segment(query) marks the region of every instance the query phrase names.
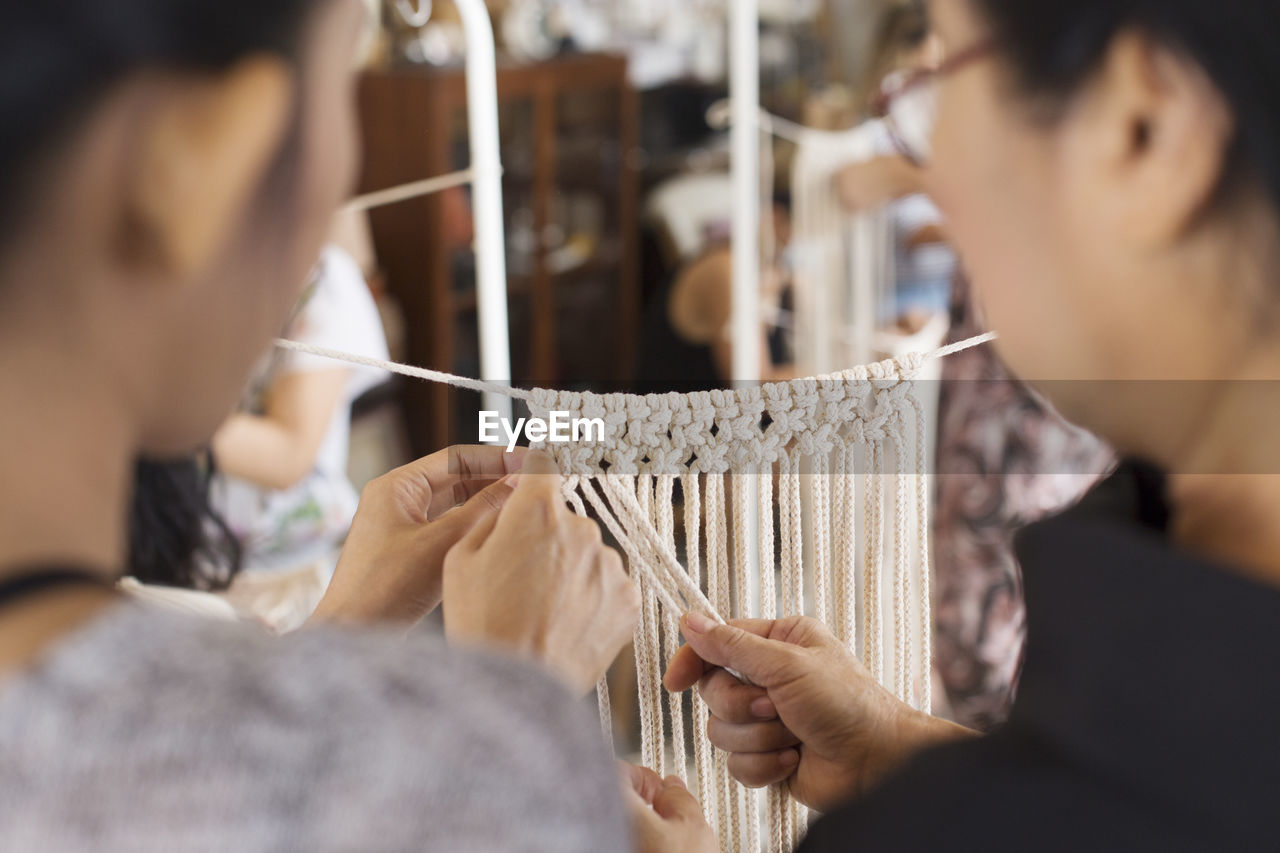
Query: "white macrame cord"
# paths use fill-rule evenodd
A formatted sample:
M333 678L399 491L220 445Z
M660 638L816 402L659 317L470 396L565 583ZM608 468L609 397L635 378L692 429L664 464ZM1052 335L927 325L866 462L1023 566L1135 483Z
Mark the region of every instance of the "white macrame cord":
M276 342L282 348L526 401L534 418L549 419L552 412L604 422L605 433L579 442L535 445L559 463L567 502L579 515L598 517L616 541L641 592L642 612L634 640L643 764L662 774L677 774L696 791L724 853L788 853L799 844L810 817L781 784L762 792L747 790L729 776L725 754L711 746L706 736L708 709L698 696L668 695L661 685L662 667L678 645L678 618L691 609L722 623L731 618L812 615L827 624L887 689L916 708L929 709L931 674L927 486L925 472L925 419L913 382L926 362L990 341L986 335L926 354L906 356L822 377L723 391L643 396L517 389L287 341ZM602 729L611 738L611 701L603 680L597 688Z

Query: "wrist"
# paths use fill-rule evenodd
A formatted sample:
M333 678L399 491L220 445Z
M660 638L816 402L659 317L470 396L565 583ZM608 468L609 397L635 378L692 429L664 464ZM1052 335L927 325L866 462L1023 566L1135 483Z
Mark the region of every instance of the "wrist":
M862 760L864 771L859 776L858 796L864 794L878 785L887 777L908 763L921 752L932 747L970 737L977 737L978 733L943 719L900 703L891 712L884 737L875 749Z
M904 718L900 723L897 754L897 760L889 770L896 769L909 761L924 750L969 737L977 737L978 733L924 711L907 708L904 712Z

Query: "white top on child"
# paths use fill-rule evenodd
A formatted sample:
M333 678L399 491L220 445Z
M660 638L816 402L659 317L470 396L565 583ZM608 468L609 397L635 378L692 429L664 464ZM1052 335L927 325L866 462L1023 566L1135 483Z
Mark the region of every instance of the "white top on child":
M278 570L295 568L320 559L337 547L349 528L359 498L347 475L351 406L360 396L387 379L387 374L377 369L351 366L340 406L336 406L311 472L297 485L285 491L271 490L227 475L216 476L212 490L212 502L244 546L244 568L248 570ZM284 336L293 340L384 359L388 357L387 343L378 310L357 262L345 250L332 245L325 248L311 284ZM302 353L275 351L261 362L246 393L243 410L261 414L267 390L282 377L305 372L334 371L334 362Z

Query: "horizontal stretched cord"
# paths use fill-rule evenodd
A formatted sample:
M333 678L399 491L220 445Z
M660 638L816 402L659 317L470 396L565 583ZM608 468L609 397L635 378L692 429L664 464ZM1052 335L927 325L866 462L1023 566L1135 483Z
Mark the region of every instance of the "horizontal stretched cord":
M434 370L426 369L299 342L281 339L274 342L277 347L286 350L315 356L359 366L369 367L412 378L444 384L466 390L499 395L532 403L535 395L530 390L512 387L508 384L472 379ZM991 342L997 338L996 333L986 333L930 352L922 356L924 361L940 359Z
M353 198L343 206L343 211L349 213L359 213L390 205L439 193L472 183L475 176L474 170L467 169L435 177L408 183L372 192Z
M274 341L277 348L365 367L375 368L400 375L482 393L490 393L531 402L533 398L532 392L502 384L467 378L443 372L401 364L387 360L354 354L338 350L282 339Z

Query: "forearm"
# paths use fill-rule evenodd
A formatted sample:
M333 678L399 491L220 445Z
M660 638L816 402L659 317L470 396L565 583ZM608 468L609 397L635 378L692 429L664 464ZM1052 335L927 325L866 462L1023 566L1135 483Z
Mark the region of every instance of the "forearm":
M891 176L892 199L898 199L923 192L924 182L920 168L914 165L902 157L895 156L888 158L887 167Z
M306 459L293 434L279 424L265 417L243 414L238 414L231 417L215 435L213 447L219 470L226 474L268 489L286 490L300 482L314 464L314 459Z
M932 245L945 245L948 241L948 236L940 225L930 225L919 229L912 233L908 241L908 248L913 250Z

